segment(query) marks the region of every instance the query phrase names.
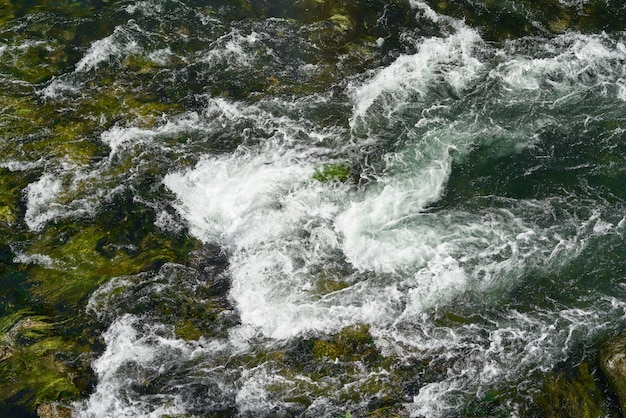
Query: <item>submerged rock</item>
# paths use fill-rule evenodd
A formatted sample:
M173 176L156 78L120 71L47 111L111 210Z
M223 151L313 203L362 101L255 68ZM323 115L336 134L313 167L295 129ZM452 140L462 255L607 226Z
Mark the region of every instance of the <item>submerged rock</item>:
M582 363L576 371L576 375L571 378L561 375L552 374L548 376L541 393L536 400L537 404L541 409L544 417L551 418L583 418L602 417L606 416L604 395L598 386L594 377L590 372L586 363Z
M600 367L607 379L609 383L618 396L620 405L622 412L626 411L626 334L622 334L607 341L603 346L600 353Z
M71 324L54 322L51 318L43 316L28 316L28 311L2 318L0 329L0 399L13 406L18 406L32 412L36 409L40 416L52 416L53 406L45 407L39 412L40 406L53 402L60 402L73 400L83 395L91 384L91 374L89 367L90 355L84 356L92 349L87 346L80 336L70 335ZM63 409L56 408L59 414ZM61 331L62 326L67 328Z
M48 404L42 404L37 407L37 413L40 418L71 418L73 415L73 409L69 408L69 407L54 403Z
M335 164L327 164L318 170L313 174L313 178L321 182L329 182L333 181L344 182L348 180L350 173L350 168L347 164L337 163Z

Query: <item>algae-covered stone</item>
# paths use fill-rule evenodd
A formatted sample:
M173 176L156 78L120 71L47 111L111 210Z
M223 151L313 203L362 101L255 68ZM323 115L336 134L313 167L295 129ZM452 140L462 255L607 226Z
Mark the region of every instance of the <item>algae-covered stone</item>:
M600 367L611 386L618 396L622 413L626 412L626 334L622 334L605 342L600 353Z
M193 248L196 242L189 238L168 236L157 229L154 224L155 215L152 209L135 201L130 193L117 196L101 209L92 226L52 225L29 247L29 254L45 254L53 261L46 265L34 265L29 270L30 281L33 285L33 293L48 303L74 305L86 297L98 286L113 277L133 274L157 268L164 263L184 260L185 254Z
M253 359L245 361L248 366L260 364L278 377L265 388L273 396L286 402L293 408L284 414L303 415L305 409L312 405L315 399L333 399L337 402L334 414L347 407L356 416L391 417L403 414L402 404L409 401L402 387L403 371L395 370L393 365L394 359L385 357L380 354L366 324L357 324L346 327L332 335L311 339L299 340L278 355L264 352Z
M50 403L46 404L42 404L37 407L37 413L39 418L71 418L73 415L73 409L67 406L56 403Z
M4 356L0 362L0 400L5 401L9 399L14 403L33 411L37 405L58 401L75 399L86 391L90 383L90 376L84 377L85 373L90 374L87 364L77 361L80 353L91 351L89 347L79 342L66 332L64 336L57 335L63 325L46 316L27 316L14 323L9 329L0 334L4 347L3 352L7 352L9 346L10 356Z
M336 164L327 164L313 174L313 178L321 182L328 182L335 181L344 182L348 180L350 172L350 168L347 164L338 163Z
M458 418L488 417L497 418L506 418L511 416L512 411L506 406L501 395L496 390L489 390L480 397L475 397L468 402L462 409Z
M384 407L378 408L370 412L368 412L366 416L369 418L401 418L406 415L406 411L403 411L401 407L397 406L388 406Z
M359 324L347 327L343 329L329 340L323 339L315 340L313 348L313 354L318 358L338 359L342 361L371 360L379 355L367 325Z
M541 392L536 399L537 404L541 409L545 418L593 418L606 416L604 395L601 389L599 388L593 375L589 372L587 363L582 363L576 371L576 375L570 378L560 375L552 374L548 375Z

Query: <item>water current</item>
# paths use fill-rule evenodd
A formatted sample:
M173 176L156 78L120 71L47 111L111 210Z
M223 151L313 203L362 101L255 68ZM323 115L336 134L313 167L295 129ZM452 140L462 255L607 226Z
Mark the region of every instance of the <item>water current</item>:
M618 3L585 1L526 2L336 1L130 1L7 3L0 33L0 148L0 214L3 262L2 340L14 355L0 362L39 353L56 360L45 368L50 376L65 376L64 359L42 347L54 339L75 367L91 376L79 389L39 390L35 369L12 377L25 388L4 393L5 411L29 411L25 405L59 400L81 417L238 416L540 416L547 376L576 376L588 366L596 383L610 393L594 365L601 342L626 330L626 33L621 28L626 11ZM33 323L40 324L22 339L11 337ZM609 395L606 414L616 414L616 401Z

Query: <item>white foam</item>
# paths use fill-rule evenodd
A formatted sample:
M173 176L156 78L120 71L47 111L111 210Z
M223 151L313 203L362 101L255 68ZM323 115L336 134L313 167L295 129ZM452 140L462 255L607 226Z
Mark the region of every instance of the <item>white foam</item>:
M174 54L169 47L165 48L159 49L149 53L148 56L152 61L159 65L166 65L170 60Z
M13 262L17 263L30 264L41 265L50 268L57 266L57 264L54 259L52 259L49 255L45 254L40 254L36 253L32 254L27 254L21 253L16 255Z
M0 167L5 168L12 172L32 170L42 166L46 163L42 159L34 162L27 162L17 161L13 160L0 162Z
M47 86L37 92L44 98L47 99L57 99L65 97L70 96L76 95L80 93L80 89L71 81L65 79L53 77L47 85Z
M212 43L210 48L200 60L214 66L223 63L233 66L242 67L250 67L258 55L259 48L263 49L265 53L271 53L271 50L267 48L263 42L264 35L253 31L248 34L244 34L237 29L233 29L228 33L222 36Z
M141 53L142 49L135 38L133 31L142 31L134 22L130 21L125 25L121 25L116 27L111 35L102 39L93 42L86 53L76 65L75 70L77 73L86 72L96 69L103 63L118 59L123 56L133 54Z
M467 27L461 27L457 33L444 38L428 38L421 41L416 54L401 56L389 66L379 71L372 80L362 85L355 87L352 96L355 104L352 125L359 119L366 117L367 111L377 102L381 102L376 112L382 111L384 116L388 117L401 106L411 100L412 96L424 97L433 85L443 83L448 85L459 94L479 73L483 65L474 55L474 51L482 42L480 36L473 30Z
M158 1L139 1L129 4L126 8L126 12L131 15L136 13L140 13L144 16L156 16L162 14L163 10L162 3Z
M158 403L149 396L142 397L127 390L132 382L140 382L143 373L144 378L167 373L168 367L173 359L183 357L189 358L192 354L193 348L178 340L168 339L160 335L158 327L140 333L137 329L140 325L139 318L129 315L124 315L115 321L103 335L107 347L105 351L91 366L99 380L94 392L87 400L75 404L82 417L103 417L107 416L126 417L159 417L165 415L175 415L185 413L180 398L175 395L159 395Z
M174 216L167 211L163 210L157 214L154 224L155 226L164 231L176 234L180 233L184 227Z
M429 19L435 23L437 23L444 17L436 12L429 6L425 3L421 1L417 0L410 0L409 3L413 9L419 9L424 16Z
M606 35L585 35L570 33L559 36L542 46L543 51L529 51L524 47L519 47L514 43L509 44L510 50L504 50L508 58L492 71L492 76L503 82L503 87L515 91L534 91L538 94L548 96L558 92L557 100L567 100L570 94L580 94L591 89L610 91L611 86L615 87L617 97L622 98L621 80L626 76L626 71L620 64L626 57L626 48L622 41L617 41Z
M46 224L57 216L62 210L61 205L55 202L56 197L63 189L62 183L60 179L52 174L48 173L43 175L39 180L28 185L25 190L26 200L26 204L25 221L30 230L37 231L43 229Z

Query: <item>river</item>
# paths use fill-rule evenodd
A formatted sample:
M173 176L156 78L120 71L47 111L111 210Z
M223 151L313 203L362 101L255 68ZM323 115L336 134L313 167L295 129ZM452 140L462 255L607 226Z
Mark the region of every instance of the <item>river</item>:
M584 384L607 416L617 413L616 401L596 365L601 342L626 330L626 8L618 2L586 0L506 1L177 0L93 1L0 2L0 292L0 371L0 414L35 417L37 406L59 401L81 417L242 416L409 416L414 417L547 416L562 383L567 391Z

